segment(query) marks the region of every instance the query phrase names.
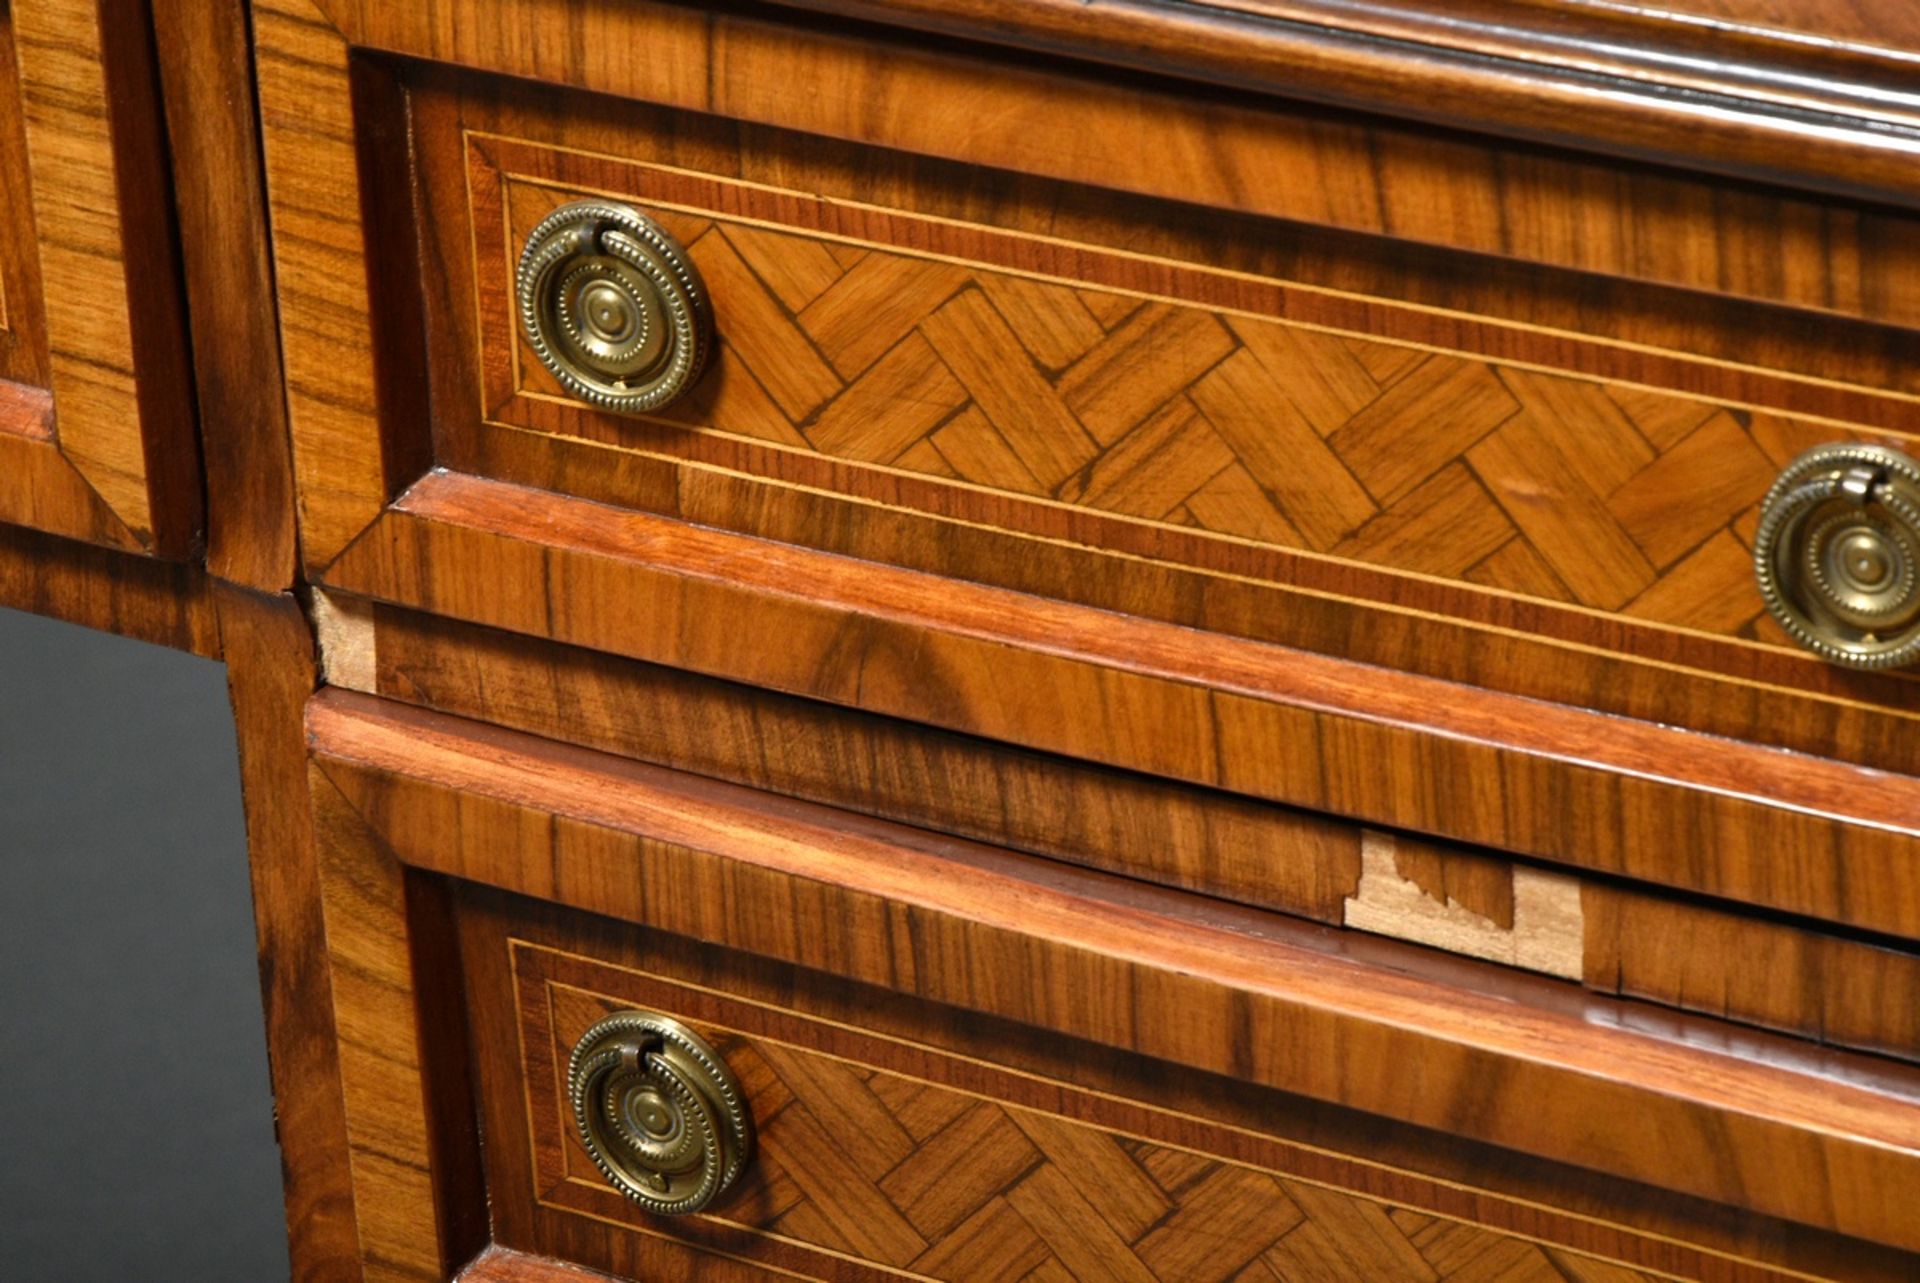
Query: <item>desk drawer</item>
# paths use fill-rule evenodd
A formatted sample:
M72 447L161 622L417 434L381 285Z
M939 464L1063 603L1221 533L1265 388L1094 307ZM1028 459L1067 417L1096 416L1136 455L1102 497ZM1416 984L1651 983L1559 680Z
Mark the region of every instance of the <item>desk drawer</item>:
M1043 545L1067 542L1167 563L1225 596L1229 578L1270 585L1233 624L1141 590L1121 608L1324 650L1335 643L1283 623L1282 585L1368 617L1385 605L1433 614L1436 637L1496 626L1646 659L1673 658L1750 674L1754 644L1794 653L1754 587L1752 546L1762 498L1790 459L1823 442L1862 438L1900 445L1905 403L1813 388L1783 372L1707 370L1679 351L1633 358L1607 344L1316 287L1277 275L1316 248L1300 230L1212 212L1004 180L659 114L580 104L549 115L489 96L421 97L426 227L475 251L441 294L461 304L433 326L476 360L446 385L444 401L480 411L472 436L449 434L456 467L517 473L511 430L635 453L681 475L677 516L802 542L818 542L820 522L801 516L809 491L842 496L873 530L835 548L1041 591L1043 582L966 552L968 526ZM532 234L558 207L609 199L644 212L678 241L701 276L716 331L711 366L684 396L662 409L621 416L582 402L537 359L520 321L515 268ZM694 478L718 468L760 479L761 507L794 512L784 527ZM881 542L881 509L909 509L939 554ZM580 492L610 504L658 503L602 472ZM1044 589L1104 606L1120 602L1062 583ZM1345 639L1340 650L1373 659L1378 642ZM1885 432L1835 424L1841 415L1879 421ZM1660 363L1684 391L1648 383Z
M1905 212L1484 140L1179 85L782 18L634 5L591 19L527 0L481 6L541 39L469 45L409 11L270 0L256 25L306 556L313 581L338 591L1059 754L1908 937L1920 935L1912 679L1827 666L1773 632L1751 578L1758 503L1782 465L1815 441L1901 438L1920 376L1899 281L1913 272ZM681 242L714 307L712 358L682 401L633 417L570 399L521 333L512 278L523 240L559 205L590 197L644 209ZM658 57L540 65L536 48L652 48ZM1166 163L1121 163L1082 136L1096 120ZM991 103L975 133L947 129L940 102ZM1317 157L1323 182L1272 181Z
M418 591L391 551L450 485L509 512L541 506L500 482L933 575L1906 771L1920 769L1907 677L1838 671L1802 651L1772 622L1752 577L1761 499L1790 460L1822 442L1905 442L1920 368L1893 282L1915 274L1903 214L1570 155L1546 157L1453 137L1418 144L1412 131L1267 101L1226 106L1197 89L1118 82L1066 66L1045 77L968 54L917 55L881 35L825 35L805 24L726 18L716 36L735 75L811 86L806 92L715 106L667 77L614 99L503 80L477 50L439 51L425 27L366 13L331 38L271 5L260 27L271 185L282 205L280 254L310 569L322 581L449 611L484 608L459 596L465 551ZM713 354L682 396L631 417L569 396L522 333L514 271L530 232L556 207L590 198L637 208L681 244L712 305ZM946 92L993 104L1032 131L1023 147L993 135L942 140L931 98L865 79L932 62ZM1071 139L1076 109L1103 123L1124 108L1168 166L1097 167ZM476 66L365 61L354 91L350 34ZM686 35L671 12L637 7L619 21L636 48ZM1320 204L1275 178L1313 155L1323 168ZM1377 188L1378 218L1323 199L1340 182ZM1175 147L1205 136L1226 173L1205 177ZM1512 231L1489 241L1466 208L1476 200L1501 212ZM879 95L872 120L835 113L841 93ZM1591 219L1624 229L1612 251L1583 233ZM1429 200L1462 207L1431 225L1417 212ZM401 495L382 537L355 541ZM334 132L311 130L313 94ZM1703 259L1648 247L1697 243Z
M341 694L326 694L309 711L322 884L362 1250L395 1277L442 1277L491 1242L641 1278L709 1256L807 1278L976 1277L997 1248L1040 1270L1052 1256L1077 1277L1227 1278L1256 1261L1391 1259L1449 1278L1465 1257L1510 1254L1529 1268L1640 1272L1702 1278L1901 1277L1920 1242L1906 1213L1920 1173L1920 1105L1912 1070L1686 1020L1654 1017L1467 963L1440 965L1197 898ZM556 1072L589 1024L633 1006L678 1020L727 1062L761 1152L703 1217L641 1216L593 1180L557 1102ZM467 1092L477 1092L485 1146L476 1159Z

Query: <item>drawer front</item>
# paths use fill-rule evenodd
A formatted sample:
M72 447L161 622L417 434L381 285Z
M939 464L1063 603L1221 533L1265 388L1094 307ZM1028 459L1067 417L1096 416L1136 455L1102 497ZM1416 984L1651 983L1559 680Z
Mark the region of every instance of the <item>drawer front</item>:
M1510 1271L1517 1277L1649 1279L1656 1275L1574 1249L1486 1228L1487 1212L1511 1225L1517 1209L1498 1200L1481 1209L1418 1178L1158 1107L1154 1095L1122 1099L996 1065L991 1045L965 1057L513 938L493 936L476 914L472 944L475 975L511 970L513 1026L482 1028L480 1045L515 1051L484 1064L489 1126L527 1151L493 1157L502 1240L641 1277L684 1252L720 1251L809 1278L913 1278L989 1283L1012 1279L1161 1280L1328 1277L1447 1280ZM566 1083L570 1052L595 1021L631 1008L669 1013L689 1024L733 1069L756 1121L754 1167L718 1210L692 1221L649 1217L611 1188L576 1138ZM1699 1268L1683 1248L1666 1254L1597 1226L1579 1241L1605 1248L1630 1243L1653 1268ZM1356 1194L1349 1183L1384 1189L1395 1175L1452 1216Z
M1016 154L998 133L942 143L910 90L890 85L872 121L838 119L818 104L865 77L934 75L901 45L728 19L712 54L743 80L809 83L809 93L711 103L667 76L611 101L404 61L350 75L355 42L523 75L510 50L442 49L424 24L357 11L335 29L288 0L260 23L270 179L288 231L278 246L311 572L339 586L458 613L505 611L459 586L503 532L432 538L460 496L502 518L549 507L501 483L1091 607L1903 770L1915 770L1909 678L1840 672L1796 648L1765 612L1750 565L1760 502L1784 464L1814 443L1905 440L1920 364L1881 288L1910 274L1882 212L1562 160L1491 158L1431 142L1423 164L1402 136L1279 106L1228 115L1206 95L1129 89L1065 68L1046 80L956 56L941 63L942 90L993 103L1036 132ZM602 414L565 395L519 333L513 269L529 231L560 203L587 196L634 203L680 240L710 293L719 337L704 378L680 402L638 419ZM1065 136L1079 107L1102 129L1117 106L1211 138L1222 174L1095 170ZM1289 202L1304 137L1320 141L1327 185L1367 182L1383 218ZM1514 231L1499 244L1422 222L1411 210L1453 200L1492 204ZM620 38L665 49L690 36L669 12L640 7L620 19ZM578 553L559 515L519 536ZM578 605L552 612L551 631L588 627ZM328 102L329 133L310 129L314 95ZM1617 226L1625 243L1602 252L1595 225ZM1692 243L1715 263L1653 251ZM1382 170L1370 145L1406 149ZM611 523L637 542L657 527Z
M1899 1277L1919 1245L1903 1212L1920 1172L1920 1097L1911 1071L1681 1019L1672 1024L1465 963L1447 972L1208 901L335 692L309 708L321 877L361 1250L388 1277L442 1277L491 1242L643 1278L706 1253L817 1278L969 1277L966 1252L996 1246L1054 1257L1076 1277L1180 1277L1202 1250L1271 1265L1298 1252L1425 1261L1441 1277L1466 1268L1450 1252L1599 1271L1598 1255L1636 1272L1706 1278ZM751 1174L703 1220L637 1219L591 1180L555 1109L556 1065L596 1016L633 1003L688 1023L730 1063L765 1142ZM1009 1209L1030 1226L1031 1243L1011 1220L975 1249L952 1235ZM474 1091L486 1120L484 1154L470 1131Z
M1760 502L1787 461L1818 443L1859 438L1912 446L1904 436L1835 425L1830 415L1849 411L1895 427L1910 414L1904 400L1834 399L1823 418L1551 369L1540 337L1482 322L1478 353L1436 346L1477 323L1375 298L1340 296L1271 278L1028 233L1038 211L1016 206L991 227L765 185L792 161L793 145L693 146L698 129L635 129L618 156L581 152L577 116L547 119L469 102L425 143L463 148L464 189L431 190L425 220L474 245L473 289L446 293L475 300L479 386L464 391L492 425L714 467L1036 539L1069 539L1216 574L1232 574L1658 656L1681 634L1710 634L1795 652L1754 588L1752 545ZM513 283L522 245L555 207L595 196L645 210L684 245L709 290L718 336L712 369L685 399L640 421L599 412L567 394L522 338ZM1251 262L1285 231L1221 221L1214 261ZM829 177L838 193L887 166L860 156ZM1123 245L1149 239L1119 219L1107 232ZM1152 210L1140 222L1171 223L1175 211ZM705 152L723 170L689 172ZM645 502L607 487L593 498ZM888 174L906 202L920 191Z
M1893 215L1679 179L1642 186L1624 166L1496 161L1428 143L1434 170L1401 132L1276 106L1248 109L1065 70L1043 76L880 39L731 16L690 29L678 10L633 5L590 44L676 51L631 67L556 65L545 78L616 95L597 99L479 73L538 74L517 45L444 47L431 23L346 5L337 24L301 0L273 0L256 23L304 546L313 579L331 589L1060 754L1896 935L1920 936L1911 679L1832 669L1769 633L1743 563L1760 494L1779 463L1816 438L1897 436L1917 370L1879 284L1900 274ZM611 418L561 398L504 310L516 239L563 198L635 199L686 239L719 307L717 357L691 398L651 419ZM1264 175L1318 139L1336 172L1360 183L1374 143L1406 149L1374 208L1408 211L1455 184L1506 209L1484 175L1509 163L1563 232L1598 211L1634 230L1627 246L1531 232L1503 247L1353 212L1292 206ZM1216 139L1220 166L1101 168L1069 123L1082 105L1104 120ZM1792 263L1837 282L1803 230L1848 217L1874 290L1840 299L1752 265ZM912 106L920 75L964 101L984 94L1033 132L948 139ZM1646 252L1703 208L1739 268ZM663 69L725 65L723 102ZM886 107L847 120L832 109L871 90ZM539 4L499 2L501 22L532 21Z
M173 219L152 35L145 17L109 14L86 0L19 0L0 14L0 179L8 198L0 217L0 520L134 552L184 559L197 549L203 526L199 460Z

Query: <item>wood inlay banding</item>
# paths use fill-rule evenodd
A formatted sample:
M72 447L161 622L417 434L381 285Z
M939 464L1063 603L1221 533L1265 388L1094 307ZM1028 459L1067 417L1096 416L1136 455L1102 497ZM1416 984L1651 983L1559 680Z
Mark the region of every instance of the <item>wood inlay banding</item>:
M484 400L493 418L563 435L718 461L727 448L693 438L703 432L862 465L830 473L800 458L776 466L796 483L883 497L894 471L1237 539L1788 648L1752 590L1748 546L1756 506L1784 461L1811 443L1870 434L1855 428L1291 322L1288 285L812 198L713 177L537 147L511 139L474 138L468 160L478 247L478 275ZM579 408L522 349L510 306L512 261L528 230L558 203L619 184L687 244L711 286L722 339L715 371L691 399L658 420L693 433L649 432ZM957 499L991 523L1009 504Z

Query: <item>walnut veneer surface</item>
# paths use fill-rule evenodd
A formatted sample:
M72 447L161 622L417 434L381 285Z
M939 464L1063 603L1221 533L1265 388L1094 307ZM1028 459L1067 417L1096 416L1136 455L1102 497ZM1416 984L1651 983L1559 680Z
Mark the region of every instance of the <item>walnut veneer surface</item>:
M0 519L130 551L184 559L196 551L204 523L185 330L173 260L173 213L153 79L153 34L143 18L79 0L19 0L0 13L0 168L8 199L0 224Z
M519 1175L519 1138L531 1126L535 1166L566 1158L554 1123L513 1124L522 1077L553 1091L550 1038L497 1027L506 941L475 949L459 908L409 885L422 874L511 890L650 927L648 950L685 956L696 990L731 993L761 964L689 949L700 939L803 969L770 990L814 997L815 975L832 974L846 997L832 1022L850 1033L887 1028L890 991L924 1022L950 1006L1131 1053L1117 1063L1145 1070L1140 1054L1231 1074L1242 1088L1284 1087L1325 1103L1399 1118L1538 1153L1569 1153L1689 1195L1738 1200L1901 1242L1904 1130L1920 1123L1898 1073L1833 1060L1810 1076L1758 1049L1724 1055L1612 1027L1603 1016L1411 980L1353 957L1313 958L1309 940L1262 939L1204 904L823 811L349 696L321 696L308 712L326 908L351 1143L373 1163L401 1140L422 1166L356 1182L383 1210L366 1253L415 1261L405 1277L432 1275L431 1230L448 1253L461 1211L436 1198L438 1180L472 1179L433 1153L435 1128L394 1132L385 1105L396 1063L430 1075L443 1039L478 1052L495 1238L504 1243L643 1274L682 1255L623 1238L593 1249L530 1213L527 1192L604 1217L620 1200L572 1197L577 1175ZM447 985L444 971L406 962L409 935L460 929L473 1030L393 1025L421 986ZM869 1201L832 1208L837 1233L811 1242L886 1267L907 1267L933 1245L916 1229L888 1243L888 1228L909 1224ZM1776 1242L1750 1219L1726 1268L1735 1276L1769 1270L1744 1253L1782 1248L1803 1267L1834 1270L1896 1261L1810 1232ZM1634 1223L1556 1232L1646 1262L1672 1260L1673 1245L1635 1239L1663 1220L1645 1199L1611 1209ZM1019 1042L963 1017L955 1030L979 1095L999 1096L992 1067L1015 1067ZM581 916L552 909L563 955L619 960L622 950ZM736 1257L744 1247L719 1209L720 1228L648 1221L645 1228ZM1645 1135L1602 1156L1574 1137L1596 1113ZM773 1251L766 1263L816 1276L879 1277L801 1252ZM858 1197L823 1143L812 1152L821 1196ZM656 1007L662 999L592 971L568 982ZM1177 1090L1157 1072L1117 1094L1140 1105ZM730 1216L759 1226L786 1209L743 1197ZM1817 1139L1793 1119L1802 1102L1831 1129ZM684 991L663 1005L678 1015L708 1020ZM1098 1236L1092 1221L1061 1211L1065 1232ZM1428 1171L1442 1157L1431 1145L1406 1140ZM1707 1224L1687 1223L1689 1241L1717 1239ZM1677 1080L1696 1085L1685 1101L1665 1095ZM1254 1092L1268 1112L1287 1108L1278 1096ZM1719 1269L1682 1254L1683 1272ZM1400 1067L1422 1065L1417 1092ZM756 1113L781 1112L762 1095Z
M223 0L202 4L0 1L0 547L0 601L225 659L239 735L294 1272L301 1280L914 1279L994 1283L1912 1279L1920 1260L1920 690L1908 672L1844 672L1798 649L1762 607L1751 569L1760 498L1801 449L1839 439L1912 446L1920 388L1920 26L1899 1L1379 0L790 0L689 4L657 0ZM683 243L712 297L716 352L689 395L644 417L603 414L569 397L520 334L513 272L533 225L583 196L637 206ZM697 1216L651 1216L610 1186L577 1136L566 1062L589 1025L631 1007L684 1021L732 1066L759 1140L741 1181Z

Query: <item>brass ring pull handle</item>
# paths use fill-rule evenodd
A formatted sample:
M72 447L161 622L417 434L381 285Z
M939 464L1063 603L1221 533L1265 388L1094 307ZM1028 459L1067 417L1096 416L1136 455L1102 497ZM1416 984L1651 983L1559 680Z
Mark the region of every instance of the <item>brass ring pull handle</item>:
M704 1209L736 1180L750 1157L753 1139L751 1118L736 1079L716 1052L696 1034L671 1018L650 1012L626 1011L604 1018L587 1031L574 1048L569 1063L569 1094L578 1135L594 1162L618 1191L650 1212L671 1215L690 1214Z
M1835 443L1809 449L1789 464L1764 499L1753 552L1761 596L1775 619L1804 647L1832 663L1861 670L1900 667L1920 659L1920 463L1896 449L1862 443Z
M518 307L522 332L537 356L569 393L601 409L622 413L642 413L662 408L696 384L713 342L707 289L683 248L658 224L633 208L612 201L581 201L554 210L531 231L517 268Z

